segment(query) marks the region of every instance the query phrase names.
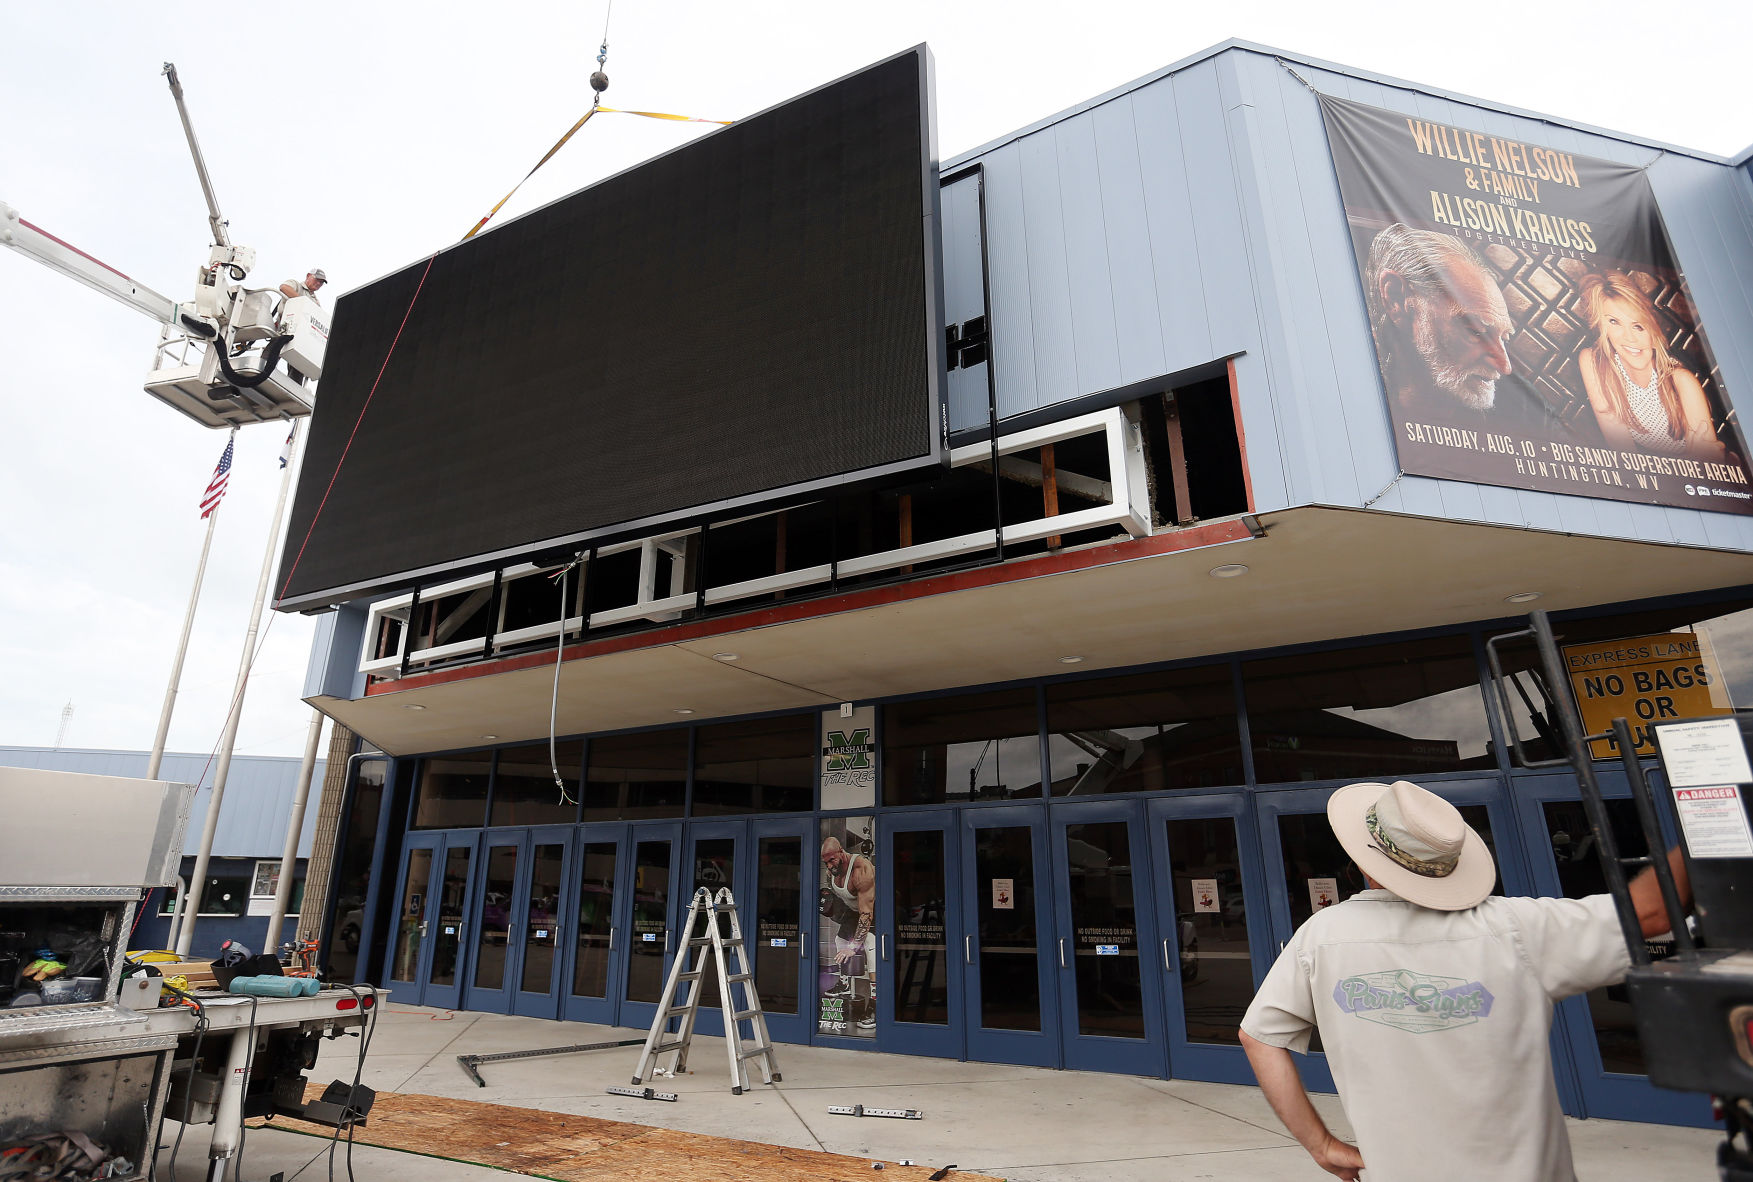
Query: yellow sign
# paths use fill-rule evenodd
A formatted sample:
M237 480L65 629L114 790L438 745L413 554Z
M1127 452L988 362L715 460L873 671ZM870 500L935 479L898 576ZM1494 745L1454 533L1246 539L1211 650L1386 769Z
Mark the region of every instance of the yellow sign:
M1613 720L1624 716L1632 726L1637 754L1645 757L1655 755L1652 722L1732 713L1713 655L1701 635L1688 632L1665 632L1651 635L1563 647L1562 656L1587 734L1611 730ZM1593 759L1617 758L1616 744L1609 738L1591 743Z

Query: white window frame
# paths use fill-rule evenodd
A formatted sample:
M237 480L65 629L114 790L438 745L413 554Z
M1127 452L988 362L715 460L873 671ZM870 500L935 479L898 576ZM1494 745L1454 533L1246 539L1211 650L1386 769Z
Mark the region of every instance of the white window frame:
M1003 541L1009 545L1117 524L1136 539L1153 533L1143 442L1139 426L1119 406L1001 436L996 451L1001 458L1085 435L1104 436L1110 478L1093 489L1109 502L1069 513L1004 526ZM829 582L833 577L865 575L996 548L998 531L989 529L955 537L844 559L835 565L825 564L703 589L705 604L716 605ZM640 572L635 601L590 613L591 628L647 620L656 623L672 620L696 604L696 593L681 590L682 565L673 561L668 587L659 587L659 551L679 556L689 537L700 532L698 526L600 547L599 558L634 550L640 553ZM410 593L379 600L370 608L358 670L381 679L399 678L405 658L410 666L484 653L486 638L457 641L408 652L414 596ZM584 628L583 616L493 634L495 648L537 640L553 640L561 629L570 636ZM421 603L492 588L495 575L489 571L422 589ZM957 468L992 462L994 448L988 441L952 448L949 466ZM403 623L395 653L372 657L387 617ZM500 586L554 569L523 563L503 569ZM501 594L498 625L502 625L506 597ZM770 514L758 513L736 520L749 520Z

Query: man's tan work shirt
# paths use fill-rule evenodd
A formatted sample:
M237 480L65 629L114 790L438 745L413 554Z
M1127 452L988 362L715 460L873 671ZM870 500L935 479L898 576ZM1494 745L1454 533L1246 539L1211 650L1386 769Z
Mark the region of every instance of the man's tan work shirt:
M1377 888L1318 912L1299 928L1266 977L1242 1021L1242 1030L1262 1043L1304 1052L1317 1025L1341 1100L1354 1129L1369 1182L1412 1182L1465 1176L1531 1182L1574 1182L1572 1160L1552 1073L1548 1041L1554 1001L1616 982L1629 968L1629 957L1609 895L1578 900L1493 896L1469 911L1445 912L1423 908Z

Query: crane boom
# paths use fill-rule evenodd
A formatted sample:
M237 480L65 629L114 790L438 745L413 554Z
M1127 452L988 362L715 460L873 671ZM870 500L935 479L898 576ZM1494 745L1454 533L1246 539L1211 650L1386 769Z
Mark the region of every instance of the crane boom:
M23 219L15 208L0 201L0 244L11 248L166 325L177 324L176 303L105 263Z
M166 77L182 123L209 212L209 220L216 245L227 247L231 246L226 223L220 212L203 156L184 101L183 93L174 63L165 62L161 73Z

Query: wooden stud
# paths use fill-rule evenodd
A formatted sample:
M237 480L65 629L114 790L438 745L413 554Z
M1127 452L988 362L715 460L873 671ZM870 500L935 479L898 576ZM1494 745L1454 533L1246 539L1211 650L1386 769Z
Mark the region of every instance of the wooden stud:
M1182 427L1176 397L1172 391L1162 395L1165 429L1170 456L1169 466L1171 471L1175 504L1175 524L1183 526L1190 524L1195 520L1190 503L1190 492Z
M1058 495L1054 444L1048 443L1040 447L1040 464L1042 471L1042 483L1044 514L1045 518L1059 516ZM1051 535L1045 540L1050 551L1062 548L1063 540L1060 535Z

